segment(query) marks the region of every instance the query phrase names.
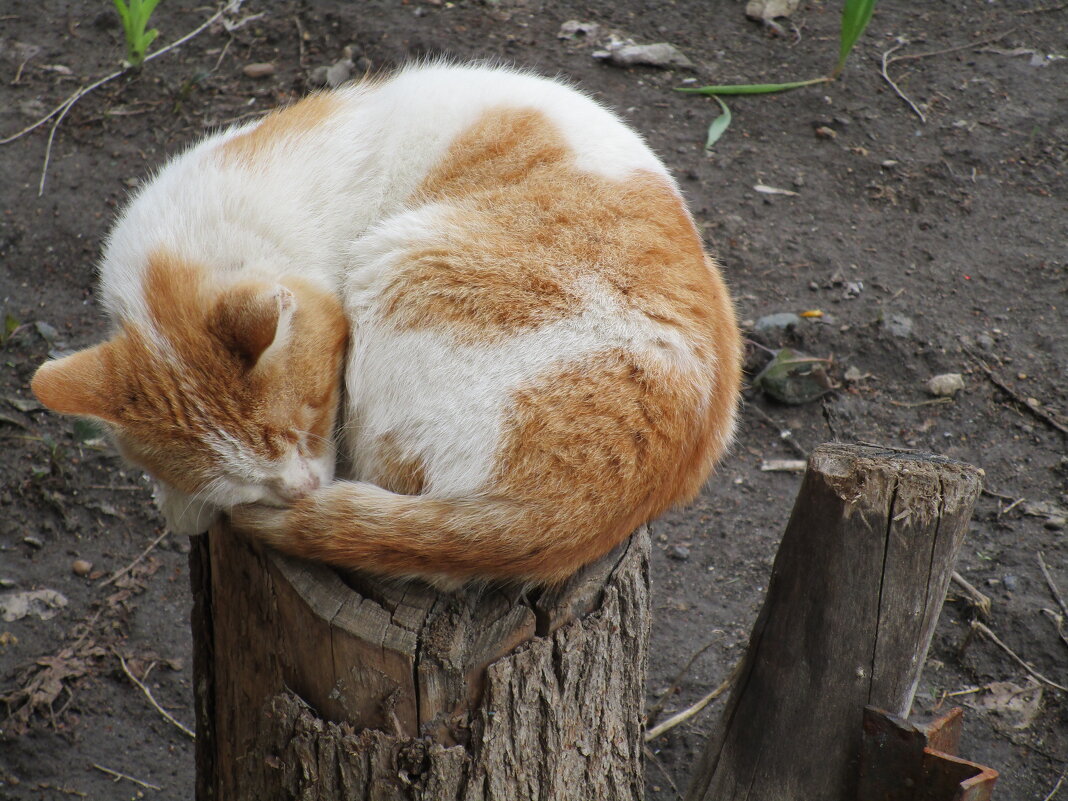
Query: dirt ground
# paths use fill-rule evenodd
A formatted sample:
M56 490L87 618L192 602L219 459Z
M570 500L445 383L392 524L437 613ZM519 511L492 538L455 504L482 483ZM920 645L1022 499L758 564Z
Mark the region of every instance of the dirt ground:
M0 799L188 799L193 793L193 741L152 707L125 673L138 677L175 720L193 724L187 543L165 534L141 475L125 466L92 429L41 411L28 391L29 378L47 354L93 344L105 331L94 293L94 265L104 234L127 191L170 155L216 127L304 95L314 68L334 64L348 45L357 71L387 69L416 57L493 58L570 78L629 119L674 170L711 247L721 259L752 341L773 349L785 344L830 361L833 391L804 405L782 405L751 391L735 449L695 504L654 527L656 604L648 693L653 703L700 647L711 644L684 674L660 717L684 708L720 682L743 651L799 481L799 474L761 471L763 459L790 458L829 439L867 441L945 454L983 467L987 479L957 569L994 602L989 627L1045 678L1068 684L1068 642L1057 635L1057 605L1037 558L1042 553L1052 581L1068 594L1068 264L1068 7L1057 0L949 0L933 4L882 0L841 81L785 94L732 100L733 124L709 154L702 149L715 102L674 92L685 81L724 83L815 77L835 60L838 2L808 0L777 28L746 21L741 0L361 0L349 3L246 0L230 33L218 24L134 74L111 82L75 104L55 134L44 192L37 195L49 126L0 147L0 315L5 318L0 355L0 595L54 590L27 617L0 623ZM998 799L1045 800L1068 768L1068 698L1056 688L1032 689L1027 671L987 638L969 636L972 610L953 591L942 615L915 704L918 714L955 702L967 706L963 756L999 769ZM21 130L83 84L114 70L123 50L111 3L7 0L0 5L0 139ZM598 44L557 36L568 20L598 23L643 43L670 41L694 61L694 71L611 66L591 57ZM647 799L677 799L718 711L714 707L652 743ZM214 11L204 4L165 0L156 13L160 47L194 28ZM951 399L933 399L924 383L941 373L962 373L964 388ZM752 330L766 314L822 310L785 331ZM917 107L912 110L881 75L881 57L895 47L887 72ZM270 62L274 73L253 79L243 67ZM93 764L140 779L115 781ZM754 344L752 365L767 352Z

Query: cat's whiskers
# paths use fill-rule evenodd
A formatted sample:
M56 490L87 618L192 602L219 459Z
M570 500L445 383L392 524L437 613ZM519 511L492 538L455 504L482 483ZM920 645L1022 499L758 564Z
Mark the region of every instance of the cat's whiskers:
M213 491L222 485L225 480L221 477L216 477L211 480L200 489L190 496L180 516L183 518L196 503L200 501L201 497Z

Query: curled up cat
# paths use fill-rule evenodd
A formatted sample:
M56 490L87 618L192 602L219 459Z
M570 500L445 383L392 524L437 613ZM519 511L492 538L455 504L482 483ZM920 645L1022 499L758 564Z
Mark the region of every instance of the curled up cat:
M419 577L450 586L475 578L554 584L608 551L640 524L695 496L732 437L739 384L739 338L729 294L667 170L636 133L598 103L563 84L514 70L479 66L424 65L299 101L256 122L211 136L169 162L132 200L110 234L101 264L99 297L113 325L104 343L42 365L32 387L46 407L104 421L122 455L156 479L163 513L175 533L198 533L224 512L237 530L290 554L386 576Z

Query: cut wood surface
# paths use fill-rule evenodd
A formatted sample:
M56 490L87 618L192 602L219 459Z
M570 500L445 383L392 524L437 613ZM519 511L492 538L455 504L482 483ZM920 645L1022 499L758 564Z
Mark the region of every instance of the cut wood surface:
M382 582L257 549L218 525L193 550L195 666L198 801L380 799L629 801L643 797L641 728L649 622L648 535L644 528L604 559L582 571L561 588L546 592L482 587L455 593L436 592L422 584Z
M882 450L871 446L821 445L813 454L775 562L769 588L736 683L716 732L711 736L687 794L688 801L841 801L855 796L864 706L872 704L902 717L908 716L924 660L980 486L981 470L936 456Z

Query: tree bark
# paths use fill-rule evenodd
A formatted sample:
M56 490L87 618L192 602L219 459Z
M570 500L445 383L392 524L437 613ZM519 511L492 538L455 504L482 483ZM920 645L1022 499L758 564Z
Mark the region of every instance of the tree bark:
M906 718L980 485L980 470L939 457L834 444L820 446L813 454L774 565L769 588L733 690L717 730L709 740L687 794L688 801L839 801L855 798L864 706L872 705Z
M418 583L391 583L348 574L255 548L219 525L193 547L194 615L198 801L335 801L339 799L495 800L637 801L643 794L641 726L650 613L648 577L649 539L644 527L605 559L583 570L560 589L545 592L483 587L443 594Z

